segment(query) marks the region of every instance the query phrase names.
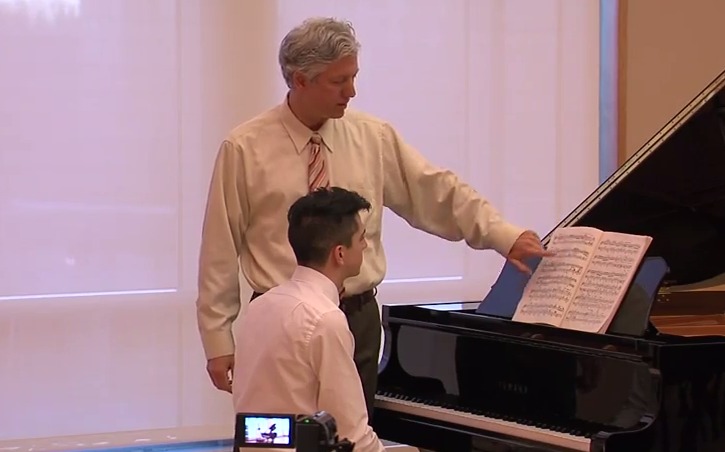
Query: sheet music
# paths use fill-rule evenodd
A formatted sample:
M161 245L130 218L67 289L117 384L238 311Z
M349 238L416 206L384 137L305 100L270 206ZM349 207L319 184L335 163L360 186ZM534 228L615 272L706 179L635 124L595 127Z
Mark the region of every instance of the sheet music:
M528 284L520 301L513 319L518 321L548 323L558 326L564 317L565 313L592 253L600 231L591 228L577 227L566 230L560 229L553 232L548 249L556 254L543 258Z
M590 263L582 278L579 288L560 326L584 331L597 332L608 326L627 290L642 256L651 239L647 237L613 233L604 234Z

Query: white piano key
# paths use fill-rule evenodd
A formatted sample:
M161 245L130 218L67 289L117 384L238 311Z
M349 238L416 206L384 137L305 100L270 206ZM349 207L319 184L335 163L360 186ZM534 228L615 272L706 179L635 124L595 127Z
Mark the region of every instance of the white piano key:
M468 413L446 408L379 395L376 395L376 407L398 412L414 415L493 432L524 439L531 440L566 448L576 451L581 451L585 452L590 450L591 440L585 437L550 430L538 427L524 425L509 421Z

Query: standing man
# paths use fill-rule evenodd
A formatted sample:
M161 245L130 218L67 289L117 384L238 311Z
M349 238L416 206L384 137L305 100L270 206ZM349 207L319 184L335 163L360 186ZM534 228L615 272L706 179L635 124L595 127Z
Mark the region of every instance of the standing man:
M373 116L346 108L355 94L359 44L351 24L329 18L309 19L290 31L281 42L278 61L289 92L279 105L234 128L220 146L212 176L202 235L197 311L198 323L211 381L219 390L230 391L234 357L234 344L231 326L240 311L239 268L257 296L291 278L297 262L287 240L285 212L296 199L319 187L338 186L359 192L373 207L363 218L369 243L360 274L346 282L340 306L345 314L355 340L355 361L363 386L368 411L371 415L376 387L381 328L375 287L384 279L386 267L381 238L383 205L417 228L451 241L463 240L474 249L494 249L523 271L529 271L523 261L529 257L547 255L535 233L507 223L487 200L449 171L435 166L405 142L390 124Z

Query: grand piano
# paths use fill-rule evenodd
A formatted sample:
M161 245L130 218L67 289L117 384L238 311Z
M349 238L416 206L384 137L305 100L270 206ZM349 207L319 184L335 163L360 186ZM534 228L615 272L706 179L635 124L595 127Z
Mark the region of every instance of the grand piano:
M725 452L725 291L725 251L725 75L724 71L556 227L578 225L654 237L652 244L606 334L592 334L511 320L528 277L506 264L483 301L383 307L384 347L372 424L380 437L432 451L541 451ZM542 241L547 245L551 232Z

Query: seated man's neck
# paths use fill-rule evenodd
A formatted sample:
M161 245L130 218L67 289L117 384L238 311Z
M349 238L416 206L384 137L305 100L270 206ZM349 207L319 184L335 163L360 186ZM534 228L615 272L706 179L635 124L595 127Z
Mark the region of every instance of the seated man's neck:
M341 272L328 268L327 266L323 267L311 265L306 266L324 275L334 283L336 287L339 295L344 291L344 282L346 278Z

